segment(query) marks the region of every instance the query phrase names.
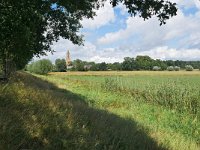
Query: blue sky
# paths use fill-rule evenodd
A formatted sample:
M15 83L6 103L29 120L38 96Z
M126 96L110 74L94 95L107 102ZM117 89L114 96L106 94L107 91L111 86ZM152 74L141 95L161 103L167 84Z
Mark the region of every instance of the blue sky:
M176 17L174 17L167 21L167 24L160 27L159 22L156 17L154 17L146 21L138 17L130 17L126 9L122 4L113 9L109 2L106 2L104 7L95 12L98 14L93 19L85 19L81 22L83 27L80 31L84 36L85 41L83 46L79 46L73 45L70 41L62 39L52 46L56 51L53 55L49 54L43 58L48 58L53 61L58 58L65 58L66 51L70 50L72 59L79 59L98 62L122 62L124 57L135 57L138 55L148 55L155 59L160 59L164 60L168 59L177 60L200 60L200 29L199 31L200 23L200 0L169 0L177 3L179 9Z

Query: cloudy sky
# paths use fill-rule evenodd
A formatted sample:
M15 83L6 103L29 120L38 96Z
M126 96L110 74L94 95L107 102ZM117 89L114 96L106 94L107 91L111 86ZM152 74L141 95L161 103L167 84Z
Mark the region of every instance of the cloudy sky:
M105 6L96 12L97 14L93 20L84 19L82 22L83 27L80 31L84 36L84 46L79 46L73 45L70 41L62 39L52 46L56 51L53 55L49 54L45 57L50 59L53 61L58 58L65 58L67 50L70 50L72 60L77 59L99 62L122 62L124 57L134 57L138 55L148 55L156 59L169 60L167 59L178 60L200 60L200 0L169 0L177 3L179 9L177 15L169 20L168 20L166 25L160 26L158 21L155 17L145 21L141 18L137 17L131 17L128 15L125 7L121 5L113 9L109 2L105 3Z

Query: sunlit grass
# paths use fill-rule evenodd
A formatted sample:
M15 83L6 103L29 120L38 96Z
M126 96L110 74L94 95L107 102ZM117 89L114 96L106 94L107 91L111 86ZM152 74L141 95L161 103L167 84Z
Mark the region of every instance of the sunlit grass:
M0 84L0 149L6 150L19 149L51 149L56 150L67 149L71 150L82 149L88 150L99 149L99 150L106 149L114 150L119 149L129 150L136 149L166 149L165 145L156 141L155 139L151 137L149 131L134 120L121 116L91 105L89 107L88 102L92 101L91 97L86 96L66 90L66 86L72 86L64 81L61 83L59 80L53 84L28 74L24 73L18 73L14 78L10 79L10 82L6 84ZM64 88L64 89L57 88L58 85ZM39 76L45 78L48 76ZM195 148L194 144L191 148Z
M170 75L160 75L160 73L150 72L146 75L143 71L141 75L130 75L134 72L127 73L124 77L118 74L107 77L107 71L97 76L98 72L88 72L86 76L81 73L73 74L64 73L52 74L49 76L39 76L44 79L50 81L63 88L65 88L86 97L89 104L93 107L103 109L116 114L123 118L127 118L135 120L148 131L151 137L155 139L160 144L170 149L199 149L199 141L200 143L199 135L200 131L199 112L199 98L200 76L192 73L187 73L183 75L175 74L176 72ZM195 101L196 106L191 104Z
M80 82L85 85L86 85L92 89L101 89L105 91L110 91L114 93L117 93L128 96L137 101L141 101L158 105L164 106L170 109L178 111L182 113L187 112L195 117L200 118L200 110L199 112L200 104L200 73L199 75L191 73L192 74L183 75L175 74L170 72L168 75L161 75L160 72L148 72L148 75L144 70L140 76L137 72L129 72L125 72L126 76L120 76L121 73L112 76L108 76L106 71L104 76L102 71L99 75L92 75L94 74L98 74L98 72L88 72L87 75L79 75L79 73L71 75L66 73L62 74L58 73L59 74L51 74L51 78L59 77L63 80L68 80L76 82ZM132 75L136 73L138 75Z
M149 75L144 73L141 75L130 75L134 72L125 72L126 75L122 76L118 74L107 77L107 72L101 72L101 76L93 72L94 75L80 75L79 73L71 75L61 74L61 73L35 77L26 73L19 73L6 84L0 84L0 149L61 149L90 149L109 150L156 149L191 150L198 150L200 147L200 125L198 113L194 113L190 107L186 108L180 106L188 106L184 103L179 102L190 102L191 99L199 98L198 92L200 87L199 76L195 74L181 75L160 75L159 73L149 72ZM172 106L165 102L171 100ZM181 93L182 90L186 92L184 97ZM199 113L199 107L197 104L195 107Z

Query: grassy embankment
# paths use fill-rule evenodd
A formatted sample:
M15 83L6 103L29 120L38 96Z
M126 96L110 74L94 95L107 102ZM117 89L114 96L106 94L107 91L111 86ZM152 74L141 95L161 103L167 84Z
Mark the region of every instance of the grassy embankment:
M106 73L100 72L88 72L85 77L82 73L60 74L34 77L28 74L20 73L7 84L1 84L0 91L0 149L20 149L24 148L41 149L139 149L190 149L192 150L199 149L199 134L200 130L199 113L199 98L198 87L200 87L199 77L199 73L191 73L189 78L187 73L183 76L176 76L174 72L172 76L166 74L141 72L126 72L122 73L112 72ZM187 107L191 100L195 102L196 106ZM183 108L178 108L181 106L180 95L184 101ZM185 90L186 94L179 94ZM174 102L167 103L168 99ZM108 73L109 77L104 75Z
M11 79L9 83L0 85L0 149L6 150L17 149L64 149L101 149L147 149L164 149L164 147L158 144L155 140L151 138L145 130L132 119L123 118L109 112L88 106L86 97L71 92L64 89L60 89L53 84L49 83L31 75L24 73L19 73L18 75Z

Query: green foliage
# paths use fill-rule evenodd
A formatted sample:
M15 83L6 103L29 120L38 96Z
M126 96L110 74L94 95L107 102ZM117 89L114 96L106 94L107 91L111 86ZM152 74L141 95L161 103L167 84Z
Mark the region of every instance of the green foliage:
M103 62L99 64L99 66L98 70L100 71L104 71L108 70L107 64L104 62Z
M108 68L112 70L122 70L122 66L121 63L117 62L116 62L112 64L110 63L108 64Z
M11 59L16 65L18 69L23 68L28 61L35 55L43 55L47 51L53 51L50 46L53 41L57 41L61 37L71 40L75 44L82 44L82 36L77 35L81 26L80 21L83 17L90 18L94 15L93 9L95 6L96 1L95 0L88 2L88 0L85 0L80 3L77 3L73 1L50 1L36 0L38 1L22 0L15 1L9 0L2 0L0 3L1 7L0 14L1 12L0 23L0 33L1 31L0 40L1 47L0 50L0 55L4 60ZM52 6L54 3L54 7Z
M160 67L161 70L166 70L167 68L167 66L165 62L159 59L155 59L157 60L153 60L151 66L156 66Z
M58 72L65 72L66 70L66 63L65 59L56 59L55 62L55 70Z
M135 60L135 58L127 57L125 57L123 62L121 63L117 62L113 63L110 63L106 64L105 62L101 63L99 63L83 61L79 59L72 62L73 67L72 70L81 71L101 71L112 70L116 70L120 71L121 70L125 71L140 70L157 70L157 69L153 67L156 66L160 68L159 70L178 71L182 68L180 66L185 66L185 64L193 64L195 65L195 69L199 69L200 63L200 61L181 61L177 60L175 61L169 60L165 61L158 59L155 60L148 56L137 56ZM63 64L61 68L64 68L65 65L64 60L57 59L60 61L58 62L62 61L61 65L62 64ZM177 66L174 64L178 64L179 66ZM60 69L61 72L64 69ZM56 69L53 70L56 71Z
M173 66L168 66L167 69L169 71L180 71L180 67L176 66L175 67Z
M32 72L30 73L42 74L46 74L51 71L52 71L53 67L53 66L50 60L46 59L41 59L43 60L39 60L28 65L27 67L27 71Z
M193 67L190 65L186 65L185 67L186 71L193 71Z
M190 65L193 66L194 69L199 69L200 65L200 61L184 61L178 60L174 61L170 60L164 61L165 63L166 64L168 65L166 66L178 66L183 69L184 69L186 65Z
M0 65L0 76L4 75L3 74L3 68L1 64Z
M85 71L84 66L85 64L82 60L78 59L76 60L75 60L72 62L73 66L76 71Z
M157 66L153 66L153 71L160 71L161 69L161 67Z
M176 66L174 68L175 71L180 71L180 67Z
M123 62L122 63L122 70L130 71L134 69L135 69L136 64L135 63L135 59L134 58L126 57L125 57Z
M169 71L174 71L174 67L172 66L168 66L167 69Z
M75 60L72 62L73 66L73 70L78 71L89 71L87 70L96 71L104 71L108 70L108 64L104 63L106 62L99 63L89 62L83 61L79 59Z
M93 71L99 71L99 64L97 63L98 64L94 63L91 67L90 70Z
M147 56L137 56L135 60L137 68L137 70L152 70L150 69L154 66L152 66L153 62L152 64L153 60L151 57Z

